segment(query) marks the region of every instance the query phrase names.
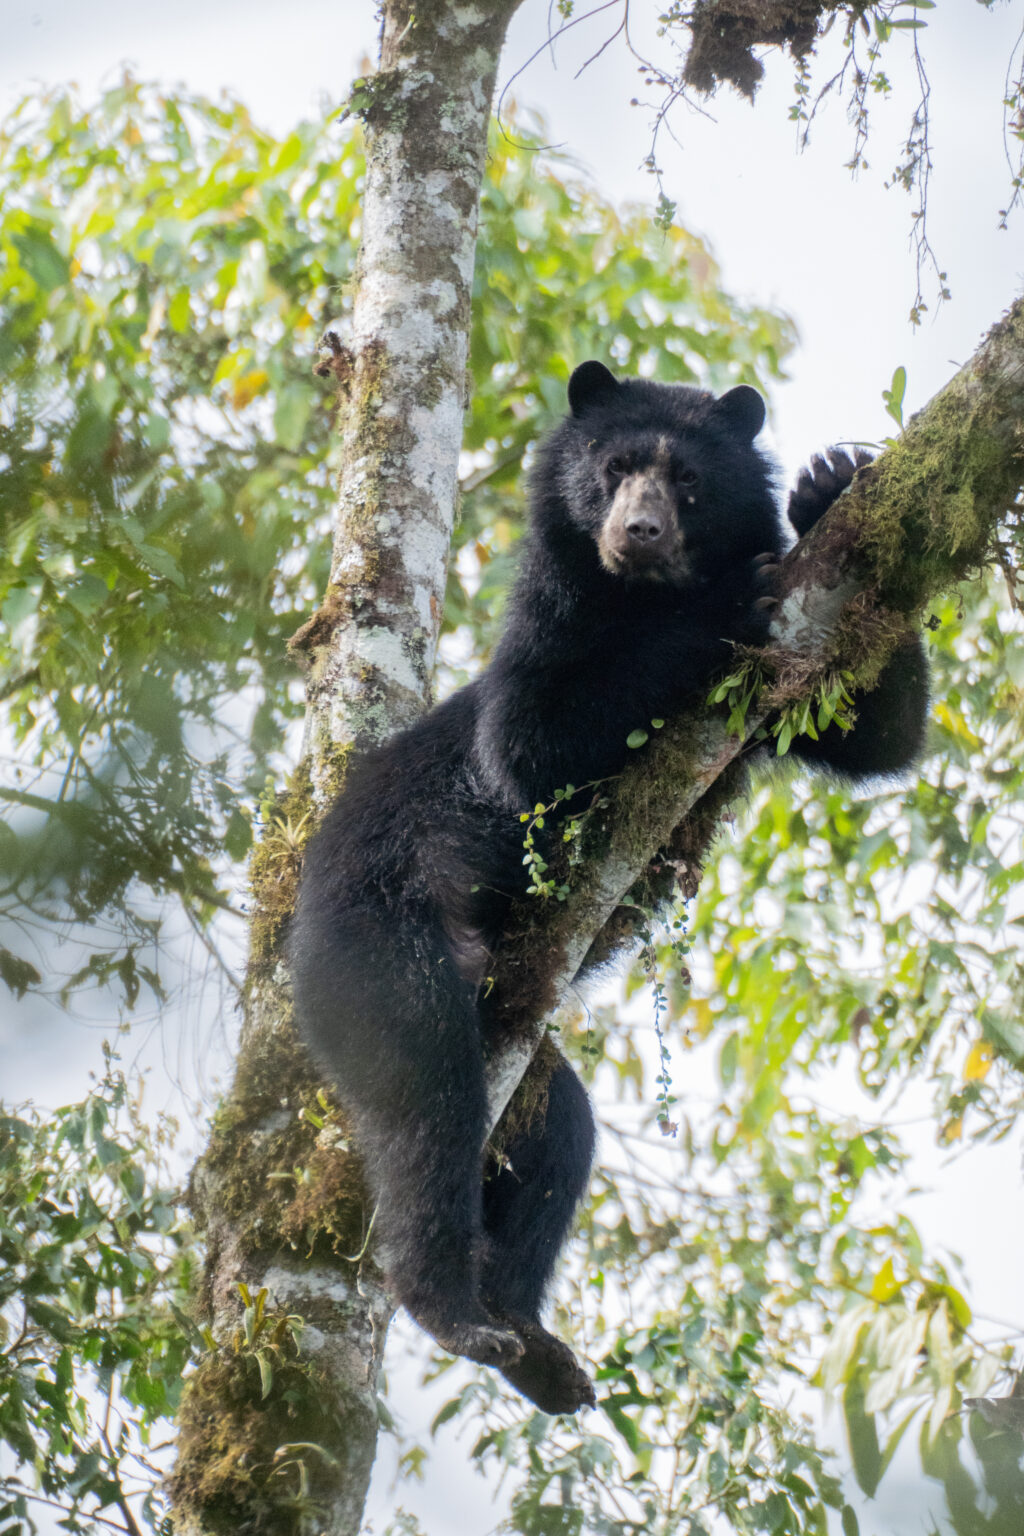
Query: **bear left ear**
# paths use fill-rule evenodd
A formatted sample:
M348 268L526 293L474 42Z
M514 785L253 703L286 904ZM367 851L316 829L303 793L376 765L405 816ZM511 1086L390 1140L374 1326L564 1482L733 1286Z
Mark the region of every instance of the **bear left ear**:
M766 413L765 403L759 393L750 386L740 385L730 390L717 400L713 408L713 415L735 435L745 441L753 441L764 425Z
M571 375L568 385L568 401L572 415L578 417L588 409L598 405L608 404L619 389L619 384L607 367L596 359L580 364Z

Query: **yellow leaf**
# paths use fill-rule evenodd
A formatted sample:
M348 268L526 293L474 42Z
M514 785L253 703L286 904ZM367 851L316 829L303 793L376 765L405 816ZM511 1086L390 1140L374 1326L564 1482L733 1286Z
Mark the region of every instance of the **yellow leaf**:
M964 1069L964 1078L966 1082L983 1080L987 1076L995 1056L994 1047L986 1040L982 1039L975 1042L968 1055Z
M898 1294L901 1288L901 1283L896 1279L892 1260L888 1257L876 1275L871 1287L870 1294L872 1300L884 1304Z
M946 701L938 701L934 707L934 712L941 725L954 736L974 749L980 745L979 739L968 727L962 713L958 710L954 710Z
M703 998L691 1000L684 1017L688 1025L693 1021L690 1027L696 1038L703 1040L710 1034L714 1024L714 1017L709 1001Z
M266 371L261 369L255 369L243 375L232 385L232 404L237 409L241 409L248 405L255 397L265 391L269 382L269 377Z

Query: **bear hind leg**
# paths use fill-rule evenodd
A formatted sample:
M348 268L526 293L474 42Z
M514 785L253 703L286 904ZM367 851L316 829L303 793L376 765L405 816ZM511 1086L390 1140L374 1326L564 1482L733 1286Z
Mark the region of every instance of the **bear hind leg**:
M292 952L298 1016L313 1053L329 1072L350 1115L375 1205L374 1240L393 1295L445 1350L500 1369L518 1359L524 1347L512 1327L495 1322L480 1300L480 1267L483 1244L482 1158L487 1112L480 1025L472 988L458 973L445 936L429 918L394 929L366 915L328 913L323 920L310 902L301 914Z
M494 1165L484 1186L485 1256L481 1276L481 1295L494 1320L512 1325L524 1346L521 1358L501 1370L510 1384L544 1411L552 1414L571 1413L595 1403L592 1383L570 1348L540 1325L539 1316L542 1299L588 1183L594 1147L594 1123L586 1092L566 1062L559 1057L547 1083L545 1109L505 1144L500 1166Z

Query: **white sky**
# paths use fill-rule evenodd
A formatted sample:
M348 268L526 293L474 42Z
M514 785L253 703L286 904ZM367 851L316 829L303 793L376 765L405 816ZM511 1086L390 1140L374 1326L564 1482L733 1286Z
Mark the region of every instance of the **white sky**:
M792 97L792 68L775 61L755 107L724 93L704 117L681 107L659 149L667 193L678 201L680 220L707 239L721 264L725 286L747 300L780 306L796 319L803 343L790 365L792 382L775 392L774 432L789 473L813 450L837 438L878 439L891 430L879 398L897 364L908 368L907 410L921 406L972 353L982 334L1019 292L1024 278L1024 217L1018 212L1007 233L996 227L1010 190L1000 131L1006 64L1024 23L1024 0L1009 0L990 13L974 0L942 0L923 39L932 91L934 166L929 230L954 296L915 333L906 321L914 290L909 199L881 184L895 163L916 98L909 34L888 54L886 69L898 87L897 100L875 103L869 170L854 182L842 168L852 149L852 131L835 103L816 127L810 150L798 157L787 110ZM375 44L374 6L367 0L272 0L0 0L0 111L37 84L77 81L87 99L128 61L139 76L214 95L228 87L246 100L257 119L278 132L316 111L325 93L336 102ZM649 115L626 104L646 92L617 43L577 80L575 67L602 42L607 17L598 17L557 46L555 71L547 51L515 82L515 99L546 114L552 142L565 145L613 199L652 202L654 185L640 167L648 149ZM1006 1316L1018 1309L1017 1281L1024 1268L1022 1197L1015 1148L978 1151L953 1171L927 1167L943 1193L914 1209L925 1231L970 1254L975 1296L984 1312ZM50 1104L84 1091L86 1070L98 1061L98 1034L50 1021L22 1042L0 1022L6 1097L34 1094ZM485 1487L460 1469L468 1448L465 1443L437 1459L448 1470L417 1497L403 1489L397 1500L420 1511L431 1536L477 1536L500 1518ZM526 61L545 35L548 0L525 0L512 28L501 77L503 82ZM921 1500L901 1506L876 1503L877 1536L926 1529ZM181 1070L180 1048L165 1034L154 1036L147 1055L173 1075ZM393 1500L379 1479L375 1502L378 1531ZM193 1017L187 1038L205 1040L213 1026ZM447 1494L455 1476L460 1489L458 1509Z

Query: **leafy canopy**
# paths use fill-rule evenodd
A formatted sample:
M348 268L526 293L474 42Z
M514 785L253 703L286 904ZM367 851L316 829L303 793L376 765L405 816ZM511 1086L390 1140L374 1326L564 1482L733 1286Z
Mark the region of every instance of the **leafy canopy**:
M163 898L179 899L199 924L230 902L267 776L301 707L301 682L286 643L321 593L327 572L333 403L310 372L323 323L349 310L363 168L357 133L337 116L277 140L256 127L242 105L168 96L126 79L86 112L66 92L24 103L0 131L0 693L6 723L0 892L2 924L61 925L69 914L91 942L83 967L64 984L113 980L131 1006L142 982L157 987L151 948ZM791 338L785 320L729 302L701 242L679 230L663 237L639 216L621 216L550 161L495 134L485 190L471 353L476 390L466 430L467 490L456 544L476 557L454 562L448 621L487 635L522 517L521 463L537 433L564 408L564 384L573 359L612 348L621 364L678 379L763 379L777 371ZM0 974L17 992L42 981L30 951L12 933L0 951ZM116 944L95 926L115 924Z
M171 1125L148 1131L121 1075L109 1058L102 1078L83 1102L64 1107L48 1118L34 1111L0 1112L0 1447L6 1453L0 1483L0 1532L13 1536L32 1530L40 1507L59 1510L64 1531L93 1533L110 1511L117 1530L162 1529L165 1511L159 1483L166 1420L175 1412L191 1347L182 1325L196 1266L195 1251L162 1162Z

